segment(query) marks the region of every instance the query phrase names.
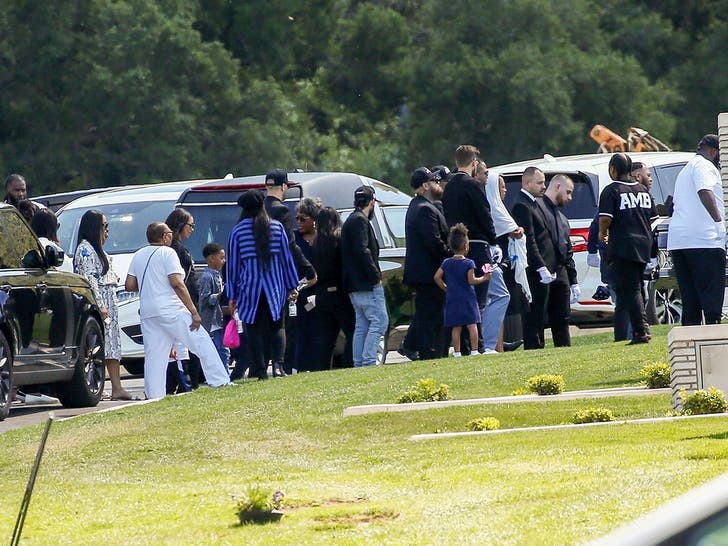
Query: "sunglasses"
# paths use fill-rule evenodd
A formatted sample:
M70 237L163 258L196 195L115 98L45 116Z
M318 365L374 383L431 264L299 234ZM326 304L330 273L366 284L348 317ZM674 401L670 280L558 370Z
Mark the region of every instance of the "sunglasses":
M300 222L304 222L313 219L310 217L301 215L297 215L295 218L296 221Z

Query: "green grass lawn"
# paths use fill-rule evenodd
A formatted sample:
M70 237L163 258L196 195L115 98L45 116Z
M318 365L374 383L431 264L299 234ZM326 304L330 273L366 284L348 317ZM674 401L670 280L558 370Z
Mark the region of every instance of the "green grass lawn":
M595 537L728 469L728 419L714 418L541 431L417 441L407 439L415 433L465 430L465 423L474 417L496 416L502 428L566 423L575 410L597 405L611 409L618 419L661 416L670 410L668 394L578 401L483 405L343 418L341 410L350 405L392 402L420 378L430 377L450 385L452 398L509 395L534 374L561 373L569 390L638 384L640 366L647 362L666 359L666 328L657 328L653 342L643 347L613 344L609 333L575 339L573 348L417 363L310 374L216 390L201 389L191 394L54 424L24 529L23 544L474 544L576 544ZM0 436L0 457L4 499L0 506L0 537L10 537L40 435L40 427L10 431ZM230 494L243 493L250 482L287 492L286 516L278 524L238 526Z

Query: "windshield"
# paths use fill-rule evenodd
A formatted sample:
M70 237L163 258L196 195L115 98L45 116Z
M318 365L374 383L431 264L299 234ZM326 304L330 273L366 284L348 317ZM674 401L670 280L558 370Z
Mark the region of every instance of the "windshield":
M108 239L104 245L104 249L109 255L131 253L148 244L146 238L146 229L149 224L155 221L164 221L174 208L175 200L164 201L111 204L93 207L63 210L58 214L59 226L58 233L62 248L66 250L69 255L73 256L77 242L78 231L81 218L86 211L93 209L101 211L106 217L109 225Z

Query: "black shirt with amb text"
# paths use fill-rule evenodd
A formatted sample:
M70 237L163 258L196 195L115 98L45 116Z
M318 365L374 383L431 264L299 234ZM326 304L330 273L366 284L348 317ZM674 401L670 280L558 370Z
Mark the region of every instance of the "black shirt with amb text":
M612 218L608 233L608 261L619 258L624 260L645 263L649 262L652 253L653 241L651 226L651 220L657 217L656 209L652 198L645 186L636 182L630 183L617 181L612 183L602 191L599 201L599 215Z

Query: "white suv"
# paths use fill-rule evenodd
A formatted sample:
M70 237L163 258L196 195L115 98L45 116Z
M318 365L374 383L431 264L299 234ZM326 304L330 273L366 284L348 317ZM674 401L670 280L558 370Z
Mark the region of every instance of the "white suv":
M506 205L510 209L521 186L521 175L528 166L535 166L544 172L547 182L556 174L566 174L574 180L575 185L573 199L563 210L570 223L574 258L582 294L578 302L572 305L571 322L576 324L605 323L611 322L614 309L610 301L596 301L592 297L601 281L598 268L589 267L586 262L586 251L589 227L598 209L598 198L600 193L611 181L608 172L608 164L612 154L589 154L559 157L547 155L542 158L491 167L490 171L504 176L507 188ZM628 154L634 162L641 162L649 166L652 172L653 183L651 191L661 215L668 216L676 176L694 153L685 152L643 152Z
M109 235L103 249L112 257L112 267L121 280L117 294L119 302L119 320L121 329L122 363L129 372L135 374L143 374L143 358L144 352L138 314L139 304L137 294L126 292L123 286L133 254L140 248L146 245L146 227L153 221L164 221L173 210L184 190L201 183L201 180L165 183L130 187L98 193L79 198L67 204L57 213L60 226L58 232L62 247L72 256L76 247L80 220L84 213L91 209L97 209L105 215L109 224Z

